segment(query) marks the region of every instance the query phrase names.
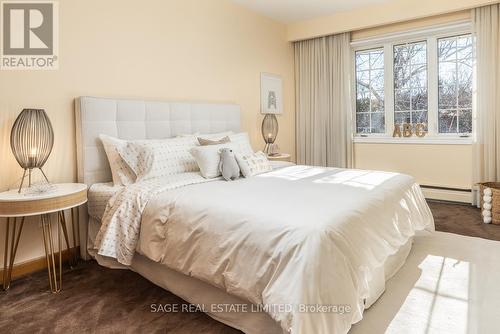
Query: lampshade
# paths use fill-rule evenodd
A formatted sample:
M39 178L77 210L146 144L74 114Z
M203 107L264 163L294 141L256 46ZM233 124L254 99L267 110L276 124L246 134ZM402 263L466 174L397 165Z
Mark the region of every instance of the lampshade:
M266 114L263 120L261 129L263 138L266 144L264 150L267 154L268 152L269 146L275 142L277 135L279 127L278 126L278 122L276 116L273 114Z
M12 151L18 163L25 171L23 177L23 181L27 169L30 173L30 185L31 183L31 170L35 168L41 169L47 160L53 147L54 139L53 129L50 121L44 110L40 109L24 109L17 118L14 123L11 131L10 142ZM42 170L42 175L47 179L45 175Z

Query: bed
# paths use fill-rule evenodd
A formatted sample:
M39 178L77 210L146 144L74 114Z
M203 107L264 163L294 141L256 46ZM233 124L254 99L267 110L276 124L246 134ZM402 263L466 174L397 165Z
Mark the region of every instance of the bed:
M98 138L101 133L125 139L157 139L198 132L207 133L240 130L239 106L232 104L168 102L82 97L76 101L78 169L79 181L90 185L88 210L82 210L82 221L89 222L81 228L90 256L96 257L100 264L113 268L128 268L193 304L203 305L203 310L214 318L246 333L281 333L289 331L296 333L346 333L352 324L362 319L362 309L369 307L384 291L385 283L403 264L411 248L412 238L418 230L434 229L432 216L419 187L410 176L394 173L324 168L307 166L280 166L271 172L233 182L214 180L210 182L194 182L200 177L194 174L178 187L155 191L151 188L141 189L142 193L151 194L139 218L137 242L133 244L133 260L129 263L97 251L95 245L102 223L106 203L112 198L129 199L138 194L128 189L117 189L108 183L111 177L104 152Z

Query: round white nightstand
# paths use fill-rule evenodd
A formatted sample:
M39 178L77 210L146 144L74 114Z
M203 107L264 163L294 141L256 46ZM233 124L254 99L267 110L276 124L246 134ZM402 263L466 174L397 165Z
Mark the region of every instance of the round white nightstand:
M277 155L269 155L267 156L268 160L273 161L285 161L290 162L291 158L291 154L285 153L281 153Z
M3 289L7 290L10 284L15 257L25 218L31 216L41 216L42 235L46 257L50 288L53 293L60 292L62 285L62 257L61 228L64 236L68 252L71 248L69 241L64 210L71 210L73 244L76 245L76 238L75 233L78 233L78 207L87 202L87 185L75 183L66 183L62 184L52 184L47 192L39 193L20 193L15 189L0 193L0 217L6 218L5 246L3 280ZM57 258L53 240L50 217L50 213L57 213L58 226L57 226L59 281L57 280L56 259ZM12 221L12 228L9 243L9 232ZM73 209L75 209L77 220L75 226L75 214ZM19 227L16 225L20 219Z

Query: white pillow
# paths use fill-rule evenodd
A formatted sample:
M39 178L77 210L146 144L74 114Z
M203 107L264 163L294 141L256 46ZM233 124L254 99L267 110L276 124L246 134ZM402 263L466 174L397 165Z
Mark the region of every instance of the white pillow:
M266 155L261 151L247 155L243 154L236 154L236 159L242 173L244 177L249 177L257 175L263 173L272 171L272 167Z
M248 133L244 132L240 132L242 133L238 133L234 134L228 136L230 140L233 145L233 149L235 153L236 154L249 155L254 153L254 151L250 143Z
M203 177L208 178L213 178L217 177L221 175L219 168L220 158L219 150L222 148L232 148L232 143L227 143L223 144L203 146L197 146L190 149L190 152L195 159L197 163L201 173Z
M127 141L119 139L109 136L101 134L99 137L104 147L105 153L106 153L111 170L113 183L116 186L128 185L134 183L136 179L136 175L133 171L122 158L118 151L127 146Z
M137 176L136 182L139 182L158 177L187 172L194 172L199 170L195 160L189 152L190 148L196 146L196 137L191 136L189 137L181 137L158 140L147 140L131 141L127 143L126 147L119 150L120 155Z

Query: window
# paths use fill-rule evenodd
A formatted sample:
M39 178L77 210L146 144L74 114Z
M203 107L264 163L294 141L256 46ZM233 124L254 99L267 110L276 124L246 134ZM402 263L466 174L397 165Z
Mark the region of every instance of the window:
M358 133L385 133L384 93L384 56L383 49L369 50L356 52L356 127Z
M393 140L394 125L408 123L412 125L415 132L416 123L423 123L427 136L416 140L467 140L459 138L471 135L473 129L472 112L474 48L472 35L466 31L471 27L463 24L411 32L351 43L355 49L355 63L356 133L361 136L381 140Z
M470 35L464 35L450 38L442 38L438 40L438 51L439 71L438 86L439 90L438 109L438 129L439 133L472 133L472 72L473 58L472 39Z
M394 46L394 123L397 124L409 123L413 124L420 123L427 123L428 96L427 95L427 53L426 42L413 43L398 45Z

